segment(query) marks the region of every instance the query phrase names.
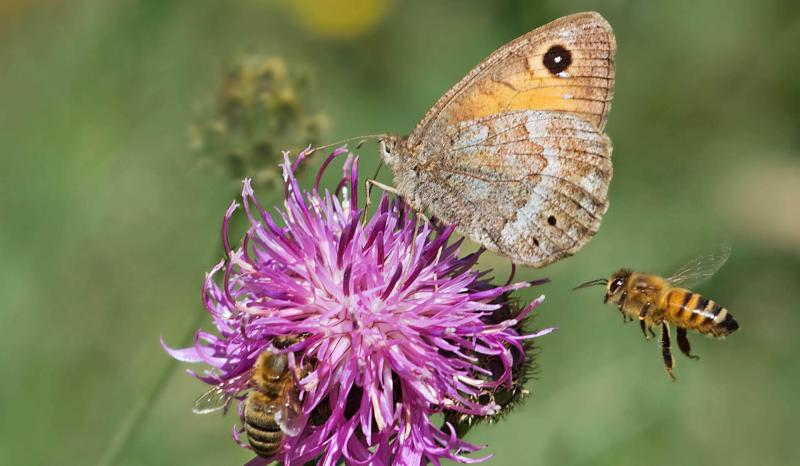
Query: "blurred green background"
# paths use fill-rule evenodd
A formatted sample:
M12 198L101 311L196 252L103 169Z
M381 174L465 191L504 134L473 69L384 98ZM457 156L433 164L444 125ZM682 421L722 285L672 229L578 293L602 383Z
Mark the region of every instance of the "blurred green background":
M543 270L522 270L522 278L549 276L554 282L522 296L548 295L536 323L561 329L540 340L540 372L527 403L500 424L475 428L467 437L497 455L490 464L589 465L772 465L799 464L800 369L795 331L800 327L800 84L800 9L794 0L560 1L263 1L4 0L0 5L0 234L0 330L0 465L234 465L251 457L228 438L233 417L195 417L188 408L205 387L184 374L158 346L159 335L177 347L199 314L202 275L219 257L219 224L236 191L225 171L211 169L191 150L186 134L202 102L212 99L230 58L247 52L278 56L317 75L317 103L329 122L324 141L383 131L406 133L448 87L498 46L557 17L582 10L599 10L614 27L618 43L616 95L607 130L615 144L610 209L596 238L577 255ZM697 290L729 307L743 329L723 342L694 336L697 363L677 354L677 383L670 383L663 369L657 343L644 341L636 324L623 325L615 309L602 305L600 288L573 293L571 287L624 265L662 273L726 240L735 247L726 268ZM378 159L374 144L363 147L365 172L372 172ZM509 265L488 254L483 261L504 279ZM151 404L146 396L162 381L163 388ZM267 205L277 197L275 192L259 192Z

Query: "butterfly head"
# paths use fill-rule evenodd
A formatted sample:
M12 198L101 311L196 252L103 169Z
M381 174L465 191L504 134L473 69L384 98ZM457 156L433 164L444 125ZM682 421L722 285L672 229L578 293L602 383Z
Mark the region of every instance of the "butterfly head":
M402 161L400 155L402 143L402 139L395 135L387 134L387 135L379 139L379 150L381 157L387 165L393 168L398 167Z
M407 144L407 139L393 135L387 135L379 138L379 149L381 157L393 172L394 178L394 189L415 211L422 211L426 205L420 197L418 188L420 181L420 170L422 166L415 153Z

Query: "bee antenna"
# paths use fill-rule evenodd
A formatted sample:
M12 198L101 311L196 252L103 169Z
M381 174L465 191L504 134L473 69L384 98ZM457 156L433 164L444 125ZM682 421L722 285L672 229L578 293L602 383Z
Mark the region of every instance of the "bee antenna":
M361 136L354 137L341 140L336 142L313 148L308 152L310 154L318 150L320 150L346 143L351 141L358 140L356 147L358 149L367 141L370 139L376 139L388 136L388 133L379 133L381 134L376 134Z
M586 282L574 288L573 287L573 291L584 288L594 286L600 285L605 286L607 285L608 281L606 278L600 278L602 279L598 279Z

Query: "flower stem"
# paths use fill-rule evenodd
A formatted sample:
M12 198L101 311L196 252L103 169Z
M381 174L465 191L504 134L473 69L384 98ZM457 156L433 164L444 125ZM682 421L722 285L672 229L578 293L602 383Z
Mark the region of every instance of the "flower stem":
M179 361L173 358L169 358L162 371L151 388L133 407L123 420L96 466L112 466L118 464L120 457L130 443L131 439L135 438L138 432L149 414L149 407L154 406L169 381L174 373ZM198 312L193 320L187 328L187 332L180 341L189 345L193 341L196 330L201 324L207 314Z

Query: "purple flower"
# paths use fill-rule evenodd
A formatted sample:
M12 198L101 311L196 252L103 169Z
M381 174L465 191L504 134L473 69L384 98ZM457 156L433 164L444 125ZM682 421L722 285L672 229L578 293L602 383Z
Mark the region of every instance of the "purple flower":
M518 309L507 306L510 292L532 285L528 281L493 287L482 272L472 270L482 251L459 257L460 240L448 245L454 227L439 228L422 221L399 200L390 200L385 194L367 222L358 206L358 159L351 154L345 159L343 176L335 192L320 192L319 183L328 164L347 150L340 147L325 160L311 191L301 191L294 172L308 153L303 151L293 163L284 153L285 200L279 225L255 198L248 179L244 181L243 205L251 226L237 250L230 246L228 228L237 203L228 208L223 225L223 240L228 258L213 268L206 278L202 297L220 335L198 331L192 348L165 350L181 361L206 363L214 369L194 376L209 384L222 387L233 398L248 388L248 377L259 354L266 350L287 354L291 374L301 374L297 384L302 407L297 435L286 436L279 452L271 459L295 466L315 459L321 464L439 464L441 459L475 463L484 459L464 456L482 448L459 439L450 421L438 427L430 415L445 412L445 419L494 417L500 411L493 394L516 389L527 340L551 332L550 328L529 335L521 331L521 322L543 299L543 295L515 314L497 318L497 312ZM297 339L288 348L273 344L277 336ZM268 459L257 457L248 465L265 465ZM235 429L234 438L245 446ZM223 275L221 286L213 278Z

